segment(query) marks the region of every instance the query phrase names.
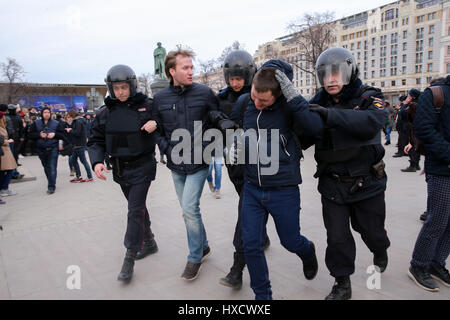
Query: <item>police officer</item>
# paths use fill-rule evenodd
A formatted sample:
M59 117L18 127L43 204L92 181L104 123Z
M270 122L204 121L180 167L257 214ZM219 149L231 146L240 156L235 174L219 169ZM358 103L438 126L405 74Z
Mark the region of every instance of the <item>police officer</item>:
M96 175L99 179L107 180L102 171L109 172L104 163L105 151L111 158L114 181L119 184L128 202L128 219L124 242L127 251L118 280L126 282L130 281L133 274L134 260L139 259L156 252L158 248L151 230L149 215L146 205L146 198L151 182L155 179L156 169L156 161L154 157L155 141L152 133L156 128L156 122L152 120L152 100L145 95L137 91L137 80L134 71L126 65L115 65L108 72L105 80L110 95L105 99L105 104L97 113L92 128L92 133L89 139L88 148L91 163Z
M235 50L228 54L224 61L223 68L223 74L227 87L219 92L217 96L219 100L219 112L213 110L209 115L214 126L224 131L229 128L227 120L230 116L234 106L239 97L246 93L250 93L252 81L257 69L252 57L249 53L243 50ZM242 285L242 275L245 264L244 250L242 240L241 222L242 194L244 183L244 165L231 165L226 161L226 165L229 177L233 184L239 196L238 213L238 218L233 239L233 243L235 250L233 257L233 264L229 272L225 277L220 279L220 284L236 289L240 289ZM239 126L242 127L243 114L245 110L242 110ZM266 234L265 248L271 244ZM227 132L223 132L224 136Z
M325 128L321 135L316 139L315 156L317 163L317 170L315 177L319 178L318 189L321 194L323 217L327 233L327 246L325 260L330 273L336 280L331 292L325 299L330 300L351 299L351 289L350 276L355 270L354 264L356 252L355 243L350 230L350 221L354 230L360 233L364 242L374 255L373 262L383 273L388 263L387 250L390 244L384 225L385 217L385 202L384 195L387 180L382 159L385 153L381 141L381 130L387 118L383 97L381 90L363 85L358 76L359 69L351 52L343 48L335 47L326 50L319 56L316 66L317 77L322 88L310 101L311 109L321 115L325 122Z

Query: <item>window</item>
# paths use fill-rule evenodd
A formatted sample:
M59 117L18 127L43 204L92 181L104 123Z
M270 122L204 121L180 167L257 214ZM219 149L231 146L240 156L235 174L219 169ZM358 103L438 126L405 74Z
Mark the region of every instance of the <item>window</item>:
M375 67L375 60L371 60L371 67Z
M422 73L422 65L416 65L415 69L415 73Z
M430 25L429 28L429 34L434 34L435 29L434 25Z
M425 21L425 15L420 15L422 16L417 16L416 19L416 23L420 23Z
M405 41L403 44L403 51L406 51L407 49L407 44Z
M447 46L447 53L450 54L450 46Z
M446 67L446 73L450 73L450 64L447 64Z
M372 46L374 46L376 41L376 38L372 38Z
M429 60L433 59L433 51L429 51L428 54L428 59L431 59Z
M432 72L433 70L433 63L428 63L427 66L427 72Z
M421 84L421 78L416 78L416 84L419 85Z
M402 57L402 62L405 63L407 62L407 56L405 53Z
M403 32L403 39L407 39L408 32L409 31L405 30Z
M429 38L429 42L428 46L431 48L433 47L434 43L434 42L433 38Z
M391 82L391 86L393 86L393 88L396 84L396 81L394 80L392 81Z
M355 44L353 43L351 43L351 50L353 51L355 48Z
M387 10L385 13L385 20L388 21L394 19L394 9L389 9L391 10ZM382 20L383 22L383 19Z
M375 71L372 71L371 76L373 78L375 78ZM448 71L450 68L449 69L450 65L450 64L447 65L447 69ZM449 71L446 72L449 73L450 73Z
M383 80L380 85L381 87L385 87L385 83Z
M375 49L373 47L372 52L372 54L370 55L375 56Z
M402 85L405 86L406 84L406 79L402 79Z
M421 41L416 41L416 51L423 51L423 40L419 40Z
M416 53L416 64L422 63L423 61L423 54L422 52L420 53Z
M402 74L406 74L407 73L407 69L406 66L403 66L402 69Z
M424 35L424 28L420 28L416 29L416 39L422 39Z

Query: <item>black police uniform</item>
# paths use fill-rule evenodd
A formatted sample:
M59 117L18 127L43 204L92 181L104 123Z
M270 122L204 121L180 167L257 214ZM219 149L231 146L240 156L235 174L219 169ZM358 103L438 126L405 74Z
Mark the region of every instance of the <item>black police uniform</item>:
M123 102L106 97L104 106L98 111L92 126L92 133L88 142L88 149L93 171L96 164L104 162L104 156L105 152L110 155L113 168L113 179L120 185L123 192L128 201L128 221L124 242L125 248L137 251L143 247L144 241L152 240L154 236L151 230L149 215L146 205L146 198L151 182L155 179L156 171L156 161L154 156L155 146L155 140L153 134L149 134L140 128L148 121L152 119L152 100L140 92Z
M361 234L363 241L374 254L380 254L386 251L390 244L384 225L385 217L385 207L384 194L386 187L387 177L380 162L384 156L384 149L381 144L381 129L386 121L387 114L384 108L384 98L380 90L371 87L363 86L361 81L357 78L343 89L339 97L339 103L335 103L331 96L322 88L310 102L328 108L326 128L321 136L317 138L315 156L317 163L317 172L315 176L319 178L318 189L322 196L323 214L324 223L327 230L327 247L325 260L330 273L334 277L348 276L354 272L354 265L356 250L354 239L350 230L349 219L354 230Z

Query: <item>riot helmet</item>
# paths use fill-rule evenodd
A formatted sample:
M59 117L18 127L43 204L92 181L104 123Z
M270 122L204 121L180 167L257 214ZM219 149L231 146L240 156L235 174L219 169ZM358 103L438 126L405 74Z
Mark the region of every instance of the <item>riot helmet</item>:
M321 53L316 63L316 73L318 81L322 87L333 85L347 85L357 79L359 71L356 61L352 53L347 49L340 47L334 47L328 49Z
M228 54L224 61L223 68L223 73L225 81L228 86L230 85L229 80L230 77L237 76L243 78L245 81L244 86L250 86L254 75L256 71L256 66L251 55L247 52L243 50L234 50Z
M113 87L113 83L118 82L125 82L129 84L130 90L130 97L133 97L137 92L137 79L134 71L129 67L125 65L115 65L109 70L105 79L109 93L112 99L117 99L114 93Z

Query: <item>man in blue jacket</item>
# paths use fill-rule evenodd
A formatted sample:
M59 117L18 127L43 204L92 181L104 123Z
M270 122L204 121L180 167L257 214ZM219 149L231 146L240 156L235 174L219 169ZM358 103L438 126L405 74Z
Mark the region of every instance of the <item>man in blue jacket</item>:
M201 264L210 253L208 242L200 211L200 199L207 175L209 166L203 159L203 150L207 144L201 141L206 128L208 113L214 110L218 110L218 100L214 93L209 87L193 82L193 68L192 59L194 55L193 51L180 49L169 52L165 60L165 71L170 81L170 86L156 93L154 97L154 118L158 124L159 130L155 132L156 138L160 151L167 156L167 166L171 171L176 191L182 210L187 232L189 252L187 264L181 278L187 280L195 280L198 274ZM188 137L182 141L177 141L175 137L175 129L184 129ZM182 155L177 151L179 142L190 144L190 150L181 150Z
M427 218L418 236L413 252L408 275L420 287L429 291L439 291L439 287L433 278L437 280L446 286L450 288L450 278L449 271L444 267L450 252L450 134L450 75L444 81L433 84L442 88L444 97L444 105L441 110L436 110L433 104L433 95L431 89L427 88L420 96L414 119L414 134L422 143L426 151L425 162L425 169L428 193L427 208Z
M62 140L67 141L67 136L64 131L63 127L61 123L51 118L51 112L49 107L43 107L41 111L41 118L35 121L30 128L29 138L37 141L36 146L37 151L45 172L48 182L48 187L47 194L54 194L56 187L57 170L58 156L58 147L59 143L58 140Z
M280 60L270 60L256 73L252 85L250 102L244 95L239 98L233 110L231 118L235 123L239 121L242 104L248 101L244 114L243 125L244 136L255 133L257 139L245 139L245 162L242 213L242 236L246 261L250 275L252 288L256 299L272 299L272 293L264 251L267 218L269 214L273 217L281 243L286 249L298 255L303 262L303 273L309 281L316 276L318 267L314 244L301 234L299 225L300 203L299 185L301 181L300 168L300 152L293 135L292 127L294 121L308 134L313 136L320 132L323 127L323 123L319 116L309 110L309 105L294 88L292 83L293 73L290 65ZM267 160L269 153L271 159Z

